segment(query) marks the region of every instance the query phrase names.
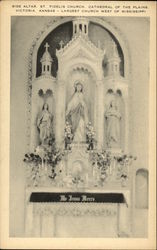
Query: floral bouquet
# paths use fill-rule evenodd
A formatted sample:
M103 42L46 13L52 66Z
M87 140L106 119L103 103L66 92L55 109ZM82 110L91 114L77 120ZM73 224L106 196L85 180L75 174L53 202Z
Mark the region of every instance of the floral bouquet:
M84 181L80 176L77 176L73 177L72 181L75 186L78 187L83 187Z
M94 129L91 124L90 122L89 122L86 127L86 141L88 145L88 149L87 147L88 150L93 150L94 149L95 135Z
M71 149L70 145L72 141L73 137L71 125L70 126L69 122L66 122L65 127L64 136L65 144L65 148L66 150L70 150Z
M136 160L136 157L135 157L131 155L127 155L125 154L120 156L116 156L113 158L117 161L118 165L117 167L118 171L117 177L121 180L122 186L126 186L126 184L129 178L128 173L129 175L129 166L131 166L132 162Z
M39 170L41 163L42 165L42 160L40 156L37 154L31 153L27 153L29 154L25 154L24 161L27 165L28 166L27 171L27 177L28 185L30 185L37 186L40 178L40 168Z
M136 157L135 157L131 155L127 155L126 154L119 156L115 156L115 158L120 165L131 165L131 164L135 159L136 161Z
M43 176L43 172L46 178L50 178L51 180L55 179L56 175L55 168L57 164L61 161L64 155L64 152L60 151L62 150L57 149L53 146L54 147L45 147L41 145L40 145L36 148L35 153L33 153L25 154L24 162L27 164L28 168L27 167L28 173L28 178L29 182L32 182L33 180L33 185L37 186L40 182L41 178Z
M92 165L97 166L97 167L100 171L100 181L103 183L106 179L108 176L108 170L111 164L112 158L110 153L105 151L104 149L103 151L99 152L93 152L91 155L91 157Z
M30 153L31 154L27 153L29 154L25 154L24 161L25 163L30 164L32 163L37 166L39 164L41 164L42 160L40 156L38 154Z

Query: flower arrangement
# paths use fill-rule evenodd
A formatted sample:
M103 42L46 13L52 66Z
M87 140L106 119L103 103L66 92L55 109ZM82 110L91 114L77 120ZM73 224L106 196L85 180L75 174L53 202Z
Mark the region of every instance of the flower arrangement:
M42 160L40 156L36 154L32 153L28 154L30 153L26 154L25 155L24 162L28 164L31 164L32 163L37 166L37 165L42 163Z
M130 165L135 159L136 161L136 157L132 156L133 155L129 155L123 154L125 155L117 156L114 157L120 165Z
M112 157L111 159L111 153L104 150L99 152L97 151L98 152L93 152L92 157L92 163L93 165L96 164L101 168L105 168L109 166L110 166L111 161Z
M81 187L81 183L83 186L84 180L79 176L75 176L74 178L73 176L72 182L75 186L79 186L80 185Z
M70 150L71 148L70 144L71 144L73 138L72 129L72 128L68 121L67 121L65 125L64 136L65 144L65 148L66 150Z
M136 160L136 157L135 157L131 155L128 155L124 154L119 156L114 156L114 158L118 164L119 178L121 178L121 179L126 181L127 179L128 181L128 170L129 166L133 163L132 162Z
M112 159L111 155L110 153L105 151L104 149L103 151L97 152L93 152L91 155L91 157L92 165L97 166L100 171L100 179L103 183L104 182L108 175L107 171L110 166Z
M36 154L32 153L28 154L25 154L24 162L30 167L27 170L27 172L28 182L31 183L33 182L33 185L37 186L38 183L40 178L40 173L39 175L40 171L40 165L42 165L42 160L40 156Z
M52 145L46 146L40 145L37 147L34 153L31 153L25 154L24 161L27 165L29 168L28 179L29 177L30 181L34 181L33 182L36 187L40 181L40 177L42 176L43 169L44 170L47 177L51 179L55 179L56 175L55 168L57 164L61 161L64 155L64 152L56 148L54 144ZM49 171L46 170L50 169L49 170Z
M91 122L89 122L86 127L86 143L88 144L88 148L86 149L91 150L93 150L94 149L95 135L94 129L92 125L91 126Z
M91 160L93 167L98 169L99 171L100 169L100 176L99 176L102 183L103 183L110 174L111 176L113 172L111 171L116 171L117 180L118 179L120 179L122 183L122 184L124 187L126 183L129 178L128 174L129 172L129 167L136 158L135 156L123 154L118 156L115 156L110 152L104 150L99 152L98 151L94 151L90 153ZM117 167L112 169L113 163Z

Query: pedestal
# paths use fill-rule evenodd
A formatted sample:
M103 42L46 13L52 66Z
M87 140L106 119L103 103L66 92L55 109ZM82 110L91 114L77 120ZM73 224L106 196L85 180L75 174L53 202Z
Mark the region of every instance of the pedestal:
M92 173L92 167L89 160L89 155L87 149L87 144L83 143L74 143L76 144L71 144L71 153L70 151L67 155L66 162L67 174L73 175L73 174L77 168L79 172L80 171L82 178L86 178L87 174L88 174L89 177Z

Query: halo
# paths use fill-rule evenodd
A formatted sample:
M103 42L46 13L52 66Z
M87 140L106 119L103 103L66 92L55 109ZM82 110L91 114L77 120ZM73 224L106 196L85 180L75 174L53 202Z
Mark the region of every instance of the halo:
M77 85L81 85L81 86L83 90L83 84L81 80L76 80L74 83L74 87L75 89Z

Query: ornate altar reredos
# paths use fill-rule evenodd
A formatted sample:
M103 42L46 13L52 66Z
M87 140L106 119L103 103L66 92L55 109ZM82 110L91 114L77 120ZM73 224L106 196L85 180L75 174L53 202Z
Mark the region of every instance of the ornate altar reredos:
M94 36L95 43L91 38L91 24L88 19L75 17L70 23L71 27L71 34L66 37L64 31L62 36L63 24L58 30L58 36L56 30L42 40L38 51L36 61L32 67L36 68L36 74L33 78L30 99L31 106L30 141L30 153L25 155L25 161L28 167L28 186L55 186L72 188L84 188L110 186L119 185L126 186L129 179L129 167L132 157L126 154L128 147L128 84L125 78L124 59L123 52L119 43L111 33L104 29L105 34L104 43L100 42L99 37Z

